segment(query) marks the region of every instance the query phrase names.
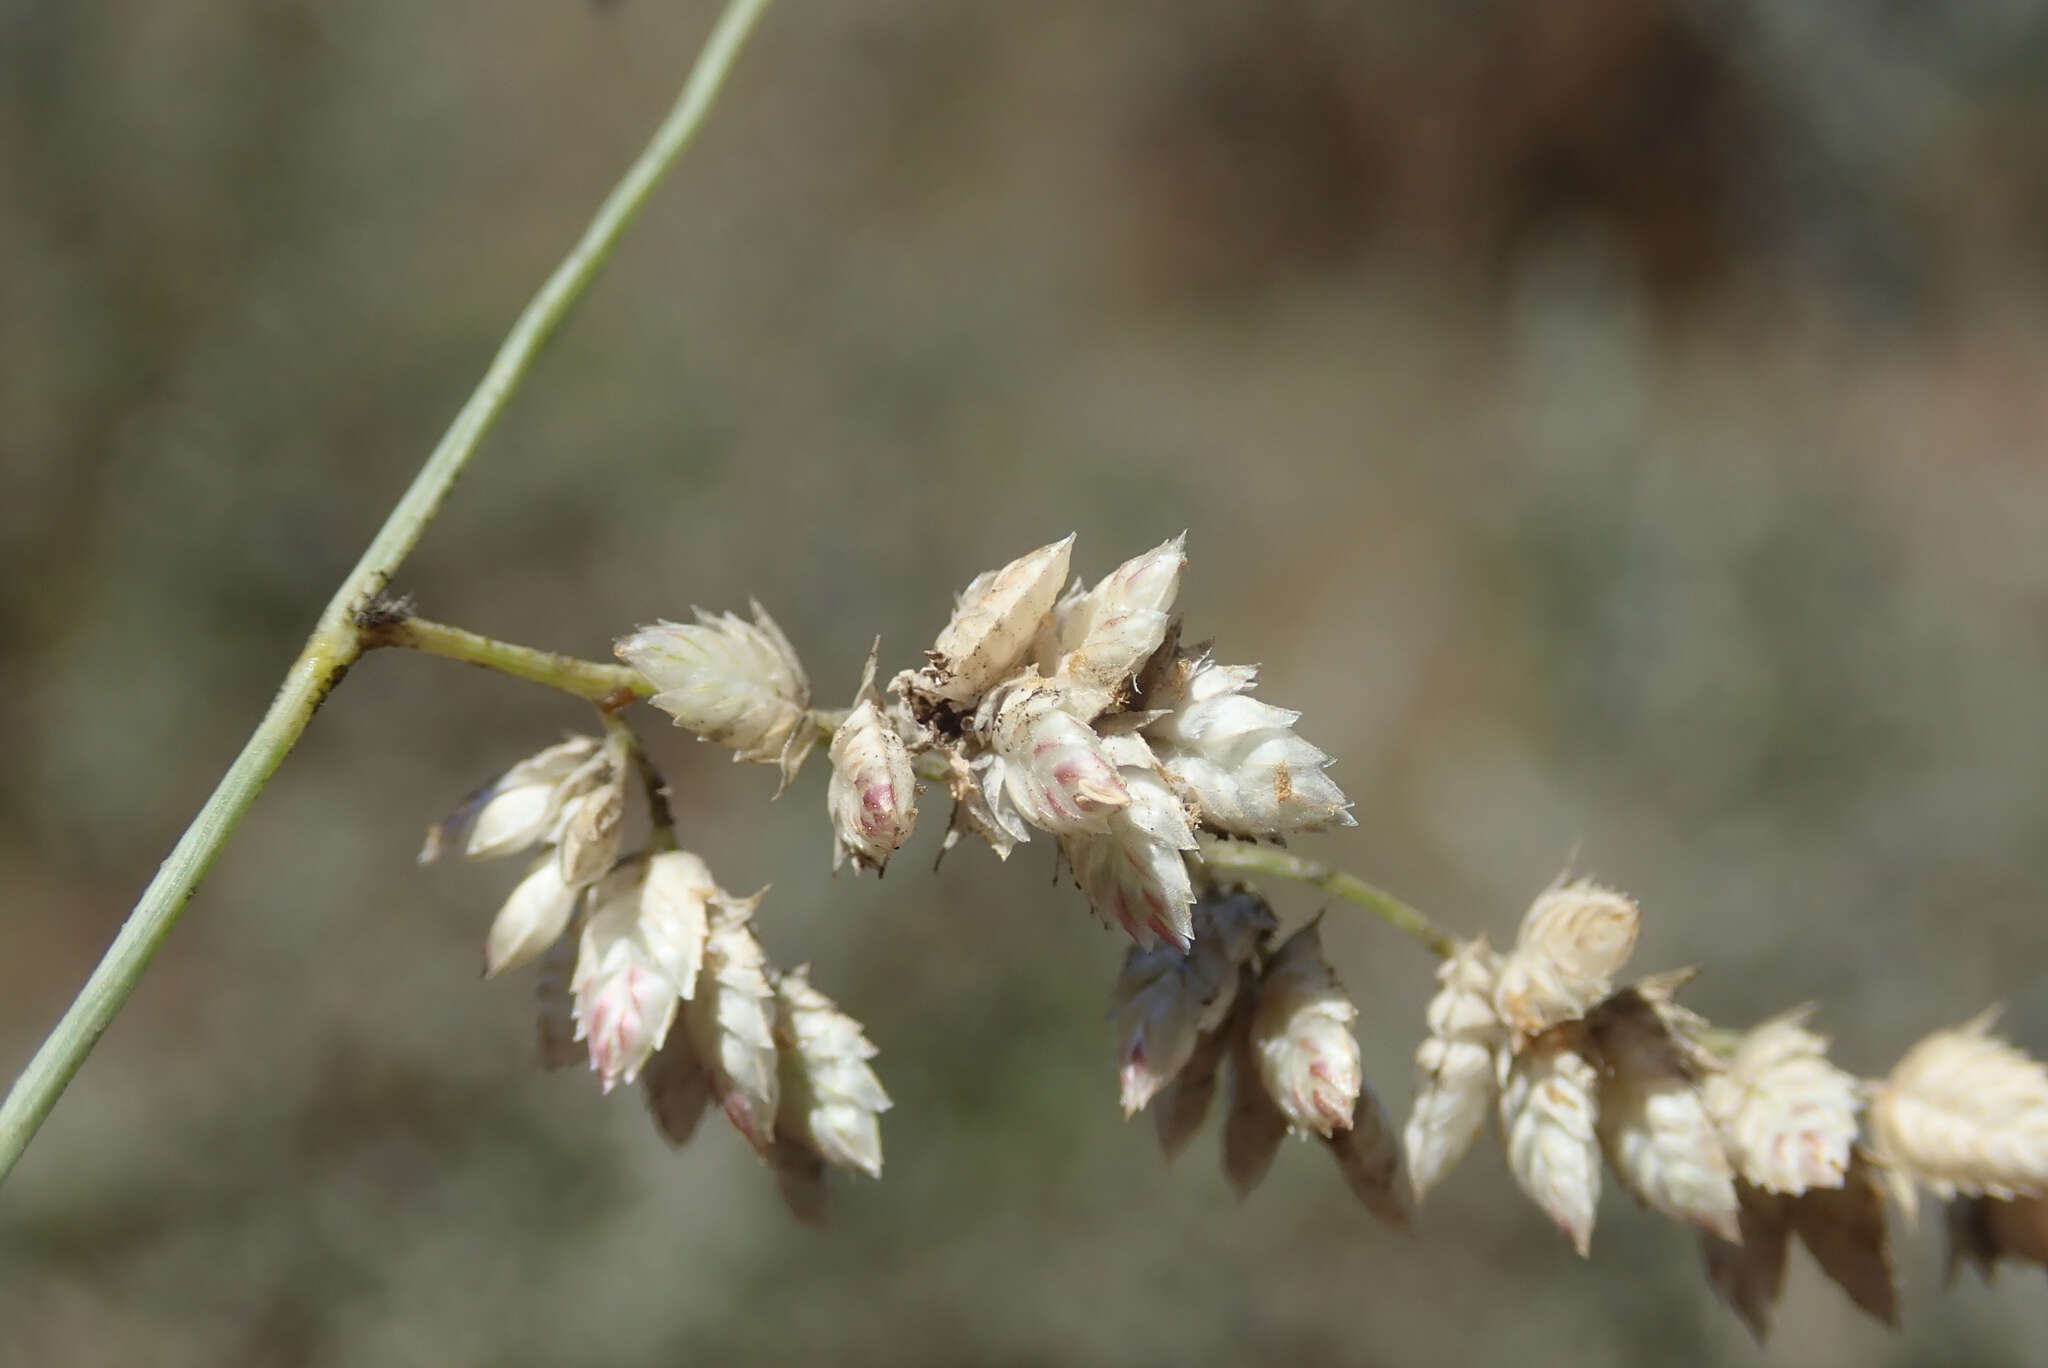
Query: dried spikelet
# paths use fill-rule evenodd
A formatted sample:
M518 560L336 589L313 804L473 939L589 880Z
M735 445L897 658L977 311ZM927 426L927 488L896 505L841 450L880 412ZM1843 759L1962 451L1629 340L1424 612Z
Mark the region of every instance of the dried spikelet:
M825 1161L807 1146L794 1138L778 1134L765 1151L765 1156L776 1179L779 1192L787 1208L800 1223L814 1228L823 1226L826 1220Z
M1009 674L1023 658L1066 580L1073 534L973 580L959 598L952 618L936 640L931 663L904 684L925 696L951 704L958 711L970 710L986 690Z
M1582 1014L1610 992L1613 977L1632 952L1641 922L1637 906L1622 894L1583 880L1545 891L1531 906L1521 926L1516 945L1504 961L1495 991L1495 1010L1525 1039Z
M1232 1014L1229 1049L1230 1071L1229 1108L1223 1132L1222 1159L1225 1176L1240 1197L1247 1195L1261 1183L1290 1127L1260 1076L1260 1061L1251 1041L1251 999L1241 995L1239 1009Z
M1716 1128L1695 1085L1696 1071L1686 1043L1671 1030L1652 997L1632 988L1603 1001L1587 1019L1585 1035L1601 1076L1597 1131L1605 1156L1626 1189L1643 1204L1673 1219L1696 1224L1728 1241L1738 1239L1738 1205L1733 1172Z
M1411 1212L1408 1185L1401 1182L1401 1149L1399 1140L1379 1102L1369 1088L1362 1088L1349 1127L1326 1137L1323 1142L1332 1153L1351 1192L1382 1222L1399 1230L1409 1227Z
M1514 1058L1500 1094L1500 1122L1510 1170L1526 1194L1569 1236L1582 1257L1589 1253L1600 1188L1601 1149L1597 1133L1598 1074L1593 1065L1560 1038L1544 1038Z
M1710 1285L1747 1325L1759 1346L1768 1338L1773 1313L1783 1291L1791 1224L1791 1199L1738 1181L1739 1216L1737 1241L1730 1241L1704 1230L1701 1235L1704 1262Z
M1184 954L1177 945L1129 949L1113 989L1111 1015L1118 1040L1120 1098L1127 1117L1142 1109L1192 1058L1202 1038L1220 1025L1236 999L1240 967L1250 959L1262 935L1277 925L1269 907L1255 895L1241 892L1208 897L1196 905L1193 917L1193 945Z
M1248 968L1240 971L1236 1000L1240 1005L1214 1029L1202 1033L1188 1059L1156 1097L1151 1108L1161 1149L1169 1159L1177 1155L1202 1124L1214 1096L1220 1068L1235 1035L1240 1031L1239 1018L1244 1015L1241 1004L1249 1001L1257 981Z
M647 678L657 691L649 701L702 739L732 746L737 760L781 765L785 785L798 769L816 737L805 719L810 700L808 679L788 639L757 601L751 623L729 612L715 617L696 609L696 624L658 623L616 641L615 654Z
M1860 1149L1854 1155L1841 1188L1813 1188L1790 1200L1792 1225L1828 1277L1839 1285L1859 1308L1887 1325L1898 1325L1896 1284L1878 1175Z
M1459 943L1437 972L1440 988L1426 1011L1429 1031L1417 1052L1417 1095L1402 1136L1414 1199L1421 1200L1470 1149L1494 1104L1498 1087L1494 1054L1505 1042L1505 1031L1491 1004L1500 959L1483 937Z
M1995 1008L1958 1027L1933 1033L1910 1049L1885 1080L1872 1085L1868 1115L1873 1150L1909 1223L1915 1211L1913 1182L1924 1183L1944 1198L1960 1193L2006 1197L2048 1193L2048 1069L1989 1032L1998 1014Z
M976 728L1001 762L1000 776L1010 801L1030 825L1058 835L1107 834L1111 814L1130 805L1131 797L1120 780L1117 765L1104 754L1101 739L1085 724L1062 709L1062 692L1056 684L1027 673L990 694L976 718Z
M1947 1204L1949 1243L1948 1278L1951 1284L1963 1263L1970 1263L1987 1283L1992 1282L1998 1261L2005 1259L2036 1263L2048 1268L2048 1198L2032 1197L2005 1199L1986 1197L1958 1197Z
M892 1104L868 1063L877 1052L857 1022L808 982L808 968L801 967L778 977L775 988L778 1011L775 1031L779 1054L780 1095L776 1134L799 1142L831 1164L881 1176L882 1154L878 1116Z
M1804 1008L1765 1022L1745 1034L1722 1073L1704 1080L1703 1095L1741 1177L1767 1192L1798 1193L1814 1187L1839 1187L1846 1174L1858 1128L1856 1114L1860 1106L1855 1078L1826 1061L1827 1041L1804 1027L1812 1009Z
M672 1031L662 1047L650 1057L642 1072L641 1082L648 1110L658 1130L671 1145L681 1147L691 1139L714 1093L711 1078L691 1045L687 1031Z
M536 981L537 1033L541 1063L545 1069L555 1070L570 1066L588 1057L577 1037L572 982L580 945L580 922L573 922L541 958Z
M764 1154L771 1143L779 1095L777 1051L773 1033L776 1005L763 950L747 924L759 900L759 895L743 901L722 897L713 901L704 964L696 996L684 1006L683 1018L692 1046L711 1077L715 1097L735 1127Z
M1360 1050L1350 1028L1358 1013L1323 954L1318 923L1312 922L1285 941L1266 963L1252 1017L1251 1035L1261 1080L1295 1133L1327 1136L1350 1125L1362 1084Z

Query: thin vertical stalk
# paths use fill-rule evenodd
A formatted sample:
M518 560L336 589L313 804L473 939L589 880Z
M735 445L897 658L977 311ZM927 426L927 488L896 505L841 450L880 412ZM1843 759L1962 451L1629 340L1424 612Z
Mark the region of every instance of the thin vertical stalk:
M699 131L730 69L769 0L729 0L674 105L646 146L603 202L581 237L520 314L476 388L328 605L260 723L144 892L94 972L0 1104L0 1180L4 1180L100 1037L134 990L201 879L318 708L364 649L354 618L381 592L416 544L543 347L590 286L649 197Z

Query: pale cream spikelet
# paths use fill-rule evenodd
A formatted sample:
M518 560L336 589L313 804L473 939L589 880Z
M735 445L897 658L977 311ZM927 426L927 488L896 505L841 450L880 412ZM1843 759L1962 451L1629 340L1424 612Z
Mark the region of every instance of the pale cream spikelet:
M779 1051L780 1098L776 1124L778 1134L795 1139L835 1166L857 1169L877 1178L881 1175L882 1155L878 1116L892 1104L868 1062L878 1053L857 1022L809 983L807 968L801 967L779 976L775 986L777 1009L775 1036Z
M563 880L571 886L592 884L617 863L621 849L626 801L627 774L630 768L630 743L621 732L608 738L594 764L597 778L588 790L563 801L553 835Z
M1350 1028L1358 1013L1323 954L1318 923L1311 922L1283 943L1266 963L1251 1021L1251 1037L1261 1080L1295 1133L1327 1136L1350 1125L1363 1080L1359 1045Z
M515 854L551 839L563 802L596 783L601 769L593 765L601 745L594 737L575 736L524 759L470 796L453 815L431 828L419 857L421 863L433 862L451 851L466 859L486 859Z
M654 953L642 933L640 897L645 870L638 862L616 868L590 891L591 907L584 927L572 986L578 1037L586 1042L591 1063L607 1093L618 1081L634 1082L646 1060L666 1039L681 999L681 986Z
M1494 1106L1498 1089L1495 1053L1505 1045L1506 1033L1491 1004L1500 959L1483 937L1459 943L1437 971L1440 988L1427 1009L1428 1034L1417 1050L1417 1095L1402 1135L1409 1179L1415 1199L1420 1201L1469 1150Z
M1599 1077L1596 1069L1586 1058L1561 1041L1540 1040L1513 1059L1502 1089L1499 1107L1501 1130L1510 1171L1524 1191L1570 1238L1582 1258L1589 1253L1601 1184L1601 1148L1597 1132Z
M1958 1193L2008 1197L2048 1193L2048 1068L1990 1032L1999 1012L1996 1007L1959 1026L1933 1033L1910 1048L1886 1079L1871 1085L1868 1116L1872 1147L1909 1222L1914 1214L1913 1182L1923 1183L1944 1199Z
M660 965L677 984L680 998L693 998L704 958L711 901L722 896L705 861L691 852L670 849L647 857L639 898L639 927L642 939Z
M1225 667L1201 657L1170 670L1144 701L1148 709L1159 713L1144 729L1158 751L1161 767L1199 812L1202 825L1225 834L1261 838L1355 824L1348 800L1326 772L1333 759L1301 737L1292 729L1300 714L1250 697L1257 667Z
M1349 1126L1324 1138L1323 1144L1330 1150L1350 1191L1382 1222L1397 1229L1407 1229L1411 1216L1410 1186L1402 1181L1401 1143L1377 1097L1369 1087L1362 1087Z
M1138 670L1165 640L1185 560L1185 533L1124 563L1085 594L1060 602L1049 625L1057 642L1046 670L1075 684L1067 706L1085 721L1129 695Z
M947 766L942 780L954 802L953 814L940 853L950 850L965 833L981 837L1001 861L1007 859L1016 845L1029 842L1030 827L1011 800L1003 776L1004 765L1000 756L985 751L969 759L956 748L947 748L942 753Z
M1240 967L1250 960L1262 935L1277 925L1270 909L1257 895L1242 892L1206 897L1194 907L1192 946L1184 952L1175 944L1129 950L1112 991L1111 1017L1117 1038L1121 1102L1127 1118L1143 1107L1188 1064L1204 1036L1220 1027L1236 1000Z
M1640 926L1640 913L1634 901L1619 893L1583 880L1547 890L1535 900L1522 922L1517 941L1503 963L1495 991L1495 1006L1500 1017L1525 1039L1581 1015L1610 992L1613 978L1632 952Z
M751 623L730 612L715 617L698 609L694 625L661 621L617 641L615 654L647 678L656 691L649 701L699 738L733 747L736 760L780 765L786 783L800 766L816 736L807 719L810 684L788 638L757 601Z
M763 1153L771 1143L780 1090L774 1026L777 1009L765 954L748 923L759 901L759 894L744 900L720 896L711 903L706 952L696 995L684 1007L683 1018L692 1046L712 1079L714 1095L735 1128Z
M895 726L871 697L860 700L835 733L829 751L833 771L827 786L827 806L835 834L834 869L849 856L857 869L883 869L889 857L911 837L917 819L915 774L909 752Z
M1687 1066L1688 1056L1653 1006L1632 990L1619 1000L1630 1005L1611 1012L1603 1002L1586 1033L1602 1075L1597 1104L1597 1132L1606 1158L1626 1189L1645 1205L1673 1219L1697 1225L1727 1240L1738 1239L1738 1201L1732 1168L1718 1132Z
M1803 1008L1762 1023L1745 1034L1720 1073L1704 1080L1701 1091L1732 1159L1743 1179L1766 1191L1795 1194L1816 1187L1840 1187L1848 1168L1858 1130L1859 1092L1855 1078L1826 1060L1827 1041L1805 1027L1812 1009Z
M491 978L539 959L565 933L583 895L583 889L566 883L554 851L543 856L517 884L494 918L484 945L485 978Z
M1142 946L1158 940L1185 951L1194 933L1190 909L1195 896L1186 856L1198 847L1183 804L1153 766L1143 740L1133 734L1103 738L1102 753L1118 765L1117 775L1129 802L1110 815L1105 833L1061 837L1060 850L1098 917L1107 925L1120 926Z
M898 676L898 687L949 704L958 712L970 711L989 688L1010 674L1025 656L1066 581L1073 534L975 578L960 596L950 621L938 636L929 664L913 676Z
M999 773L1010 801L1031 826L1060 836L1107 833L1111 814L1132 802L1114 763L1104 754L1102 740L1089 726L1062 709L1059 684L1028 673L989 695L976 717L975 728L1001 762Z

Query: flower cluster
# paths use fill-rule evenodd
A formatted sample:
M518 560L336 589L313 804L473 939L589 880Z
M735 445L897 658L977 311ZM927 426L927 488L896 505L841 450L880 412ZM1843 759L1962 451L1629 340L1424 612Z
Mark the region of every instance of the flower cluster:
M1318 1138L1333 1155L1353 1192L1381 1219L1404 1226L1408 1215L1407 1191L1399 1182L1400 1148L1377 1100L1363 1082L1359 1046L1350 1028L1358 1013L1323 954L1318 924L1310 923L1274 948L1275 917L1261 897L1241 888L1205 891L1193 908L1191 946L1131 947L1111 994L1122 1099L1126 1116L1153 1104L1160 1144L1169 1157L1182 1149L1206 1116L1226 1058L1231 1068L1230 1104L1223 1135L1224 1173L1241 1194L1257 1187L1287 1134Z
M1922 1041L1883 1082L1866 1086L1831 1063L1802 1009L1738 1035L1718 1031L1674 999L1693 971L1655 975L1621 988L1614 982L1635 945L1641 915L1632 900L1588 882L1548 889L1529 909L1512 949L1496 954L1483 938L1459 943L1442 965L1417 1060L1418 1090L1403 1136L1409 1175L1418 1200L1471 1148L1489 1113L1496 1114L1508 1164L1517 1183L1586 1255L1605 1171L1646 1207L1700 1231L1710 1281L1762 1339L1782 1291L1787 1245L1794 1234L1859 1307L1892 1324L1897 1300L1882 1197L1888 1186L1910 1220L1915 1183L1962 1200L1950 1215L1959 1259L2036 1258L2048 1247L2035 1201L2048 1191L2048 1070L1988 1034L1989 1016ZM1870 1146L1858 1144L1866 1095Z
M691 1138L706 1106L715 1102L737 1131L770 1162L793 1209L808 1219L820 1212L822 1175L827 1164L880 1176L879 1117L891 1104L868 1063L876 1052L856 1022L810 984L806 968L778 972L750 927L761 896L738 898L720 888L703 858L669 846L659 821L653 822L655 849L621 852L628 776L635 768L629 735L619 728L606 739L574 737L513 766L431 831L421 859L501 857L540 847L545 851L500 910L485 941L487 977L539 961L539 1029L543 1062L558 1068L585 1054L607 1093L619 1082L640 1082L658 1129L678 1146Z

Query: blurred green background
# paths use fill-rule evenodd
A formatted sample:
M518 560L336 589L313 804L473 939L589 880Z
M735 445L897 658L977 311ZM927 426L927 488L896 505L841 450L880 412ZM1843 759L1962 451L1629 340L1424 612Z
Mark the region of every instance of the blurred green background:
M971 574L1072 529L1088 576L1187 527L1186 615L1336 754L1360 827L1301 847L1385 882L1449 923L1502 936L1567 860L1643 899L1642 968L1706 965L1690 1001L1730 1025L1812 998L1847 1067L1879 1073L1918 1035L2004 998L2015 1038L2048 1049L2048 4L1711 4L1669 0L964 5L790 0L771 12L706 134L527 386L399 581L432 617L591 656L635 623L761 596L802 649L821 700L849 697L874 632L889 669L914 660ZM1005 866L965 848L930 875L944 800L885 882L829 876L820 765L771 806L773 775L660 729L687 838L735 890L773 881L761 935L868 1023L891 1092L885 1180L836 1183L831 1230L801 1230L728 1128L671 1153L628 1096L534 1067L529 981L478 983L479 942L512 868L414 868L422 827L503 764L588 721L587 709L521 684L394 652L361 663L284 768L0 1198L0 1362L194 1364L962 1363L2018 1364L2048 1341L2048 1301L2037 1270L1943 1292L1940 1223L1900 1239L1906 1330L1887 1335L1797 1257L1776 1338L1761 1354L1703 1286L1694 1240L1611 1193L1583 1264L1480 1148L1401 1239L1375 1226L1313 1147L1291 1147L1250 1201L1229 1195L1207 1136L1171 1166L1117 1109L1103 998L1120 953L1034 843ZM310 622L485 364L498 337L666 106L711 17L707 4L360 0L3 0L0 15L0 1067L26 1060L253 722ZM1432 966L1420 950L1339 906L1328 923L1377 1090L1402 1114ZM1290 923L1318 902L1274 889Z

